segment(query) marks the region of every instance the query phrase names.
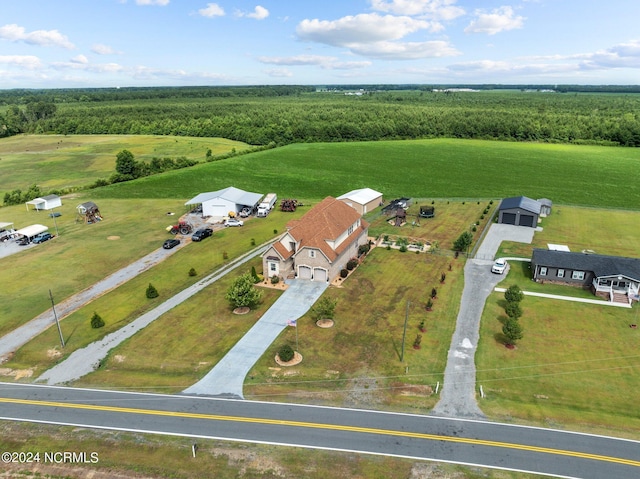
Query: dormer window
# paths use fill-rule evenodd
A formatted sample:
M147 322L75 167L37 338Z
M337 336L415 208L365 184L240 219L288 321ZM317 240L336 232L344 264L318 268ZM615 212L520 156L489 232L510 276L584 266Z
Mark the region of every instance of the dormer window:
M316 256L316 251L314 250L309 250L309 258L315 258Z

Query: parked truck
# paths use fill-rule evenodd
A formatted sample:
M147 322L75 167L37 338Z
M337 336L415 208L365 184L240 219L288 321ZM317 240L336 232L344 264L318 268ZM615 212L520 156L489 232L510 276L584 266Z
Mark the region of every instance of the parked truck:
M269 193L264 197L262 201L259 205L257 211L257 217L266 217L273 208L277 200L277 195L274 193Z

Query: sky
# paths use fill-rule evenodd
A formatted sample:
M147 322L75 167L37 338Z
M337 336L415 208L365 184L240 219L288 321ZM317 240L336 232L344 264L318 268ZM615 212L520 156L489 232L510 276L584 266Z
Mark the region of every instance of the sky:
M286 0L80 0L0 0L0 89L158 86L291 84L302 85L369 84L640 84L640 1L634 0Z

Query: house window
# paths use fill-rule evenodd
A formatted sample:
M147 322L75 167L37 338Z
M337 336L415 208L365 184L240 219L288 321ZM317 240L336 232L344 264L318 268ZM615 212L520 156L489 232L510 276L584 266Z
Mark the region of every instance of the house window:
M563 269L558 269L557 273L557 277L562 278L566 277L565 276L565 270Z
M541 276L546 276L547 274L547 267L540 267L539 274Z
M271 272L275 272L276 270L276 264L272 262L270 263L269 264L269 268Z
M354 225L351 225L348 229L348 235L351 235L353 233L354 229Z
M585 274L585 272L583 271L573 271L572 274L572 279L577 280L584 280Z
M316 251L314 250L309 250L309 257L311 258L315 258L316 256Z

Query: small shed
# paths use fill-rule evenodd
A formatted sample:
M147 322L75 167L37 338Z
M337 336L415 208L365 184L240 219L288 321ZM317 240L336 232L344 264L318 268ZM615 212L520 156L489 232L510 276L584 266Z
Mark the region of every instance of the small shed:
M102 220L103 218L101 214L97 205L93 202L86 202L81 204L76 207L78 215L77 214L76 222L83 221L88 224L94 223Z
M48 195L43 197L39 197L32 200L26 202L27 211L29 209L29 205L33 205L35 210L50 210L54 208L62 206L61 198L57 195Z
M370 188L363 188L361 189L353 190L338 197L338 200L342 201L356 210L359 214L363 215L373 210L382 204L383 194Z
M522 196L517 197L507 198L502 200L499 209L499 215L498 222L501 224L507 224L519 226L536 227L541 209L541 205L538 201Z
M541 204L541 208L540 215L541 217L545 217L551 214L552 206L552 202L551 200L546 198L536 200Z

